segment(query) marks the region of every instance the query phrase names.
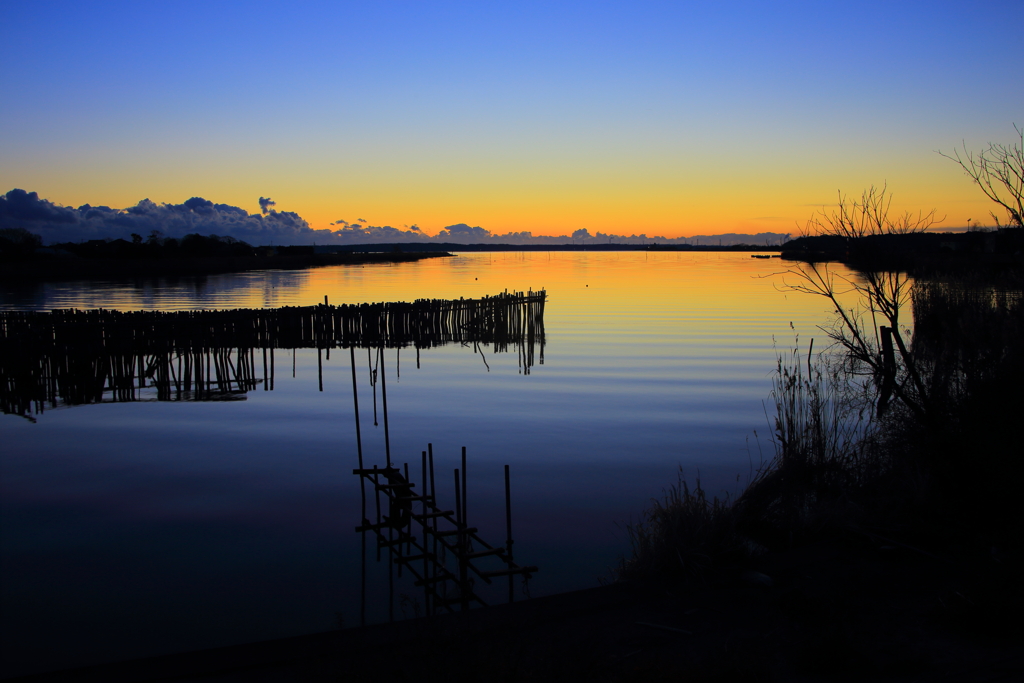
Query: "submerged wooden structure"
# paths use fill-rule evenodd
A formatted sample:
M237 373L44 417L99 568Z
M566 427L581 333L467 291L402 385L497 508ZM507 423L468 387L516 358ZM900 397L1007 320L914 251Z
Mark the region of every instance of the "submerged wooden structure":
M347 305L320 305L304 307L166 312L61 309L50 312L0 311L0 410L28 417L49 407L113 401L164 400L238 400L259 385L272 390L276 349L317 349L319 354L335 348L430 348L453 343L488 345L498 354L516 348L524 374L538 361L543 364L545 291L528 291L481 298Z
M364 534L364 574L365 570L365 533L371 532L376 542L377 560L380 561L382 551L388 554L389 576L389 610L393 619L394 571L400 579L404 570L411 575L415 586L422 588L426 615L469 608L473 604L487 604L474 588L477 580L490 585L495 578L508 577L508 602L515 600L515 580L517 576L528 580L539 569L535 566L521 566L513 560L509 465L505 465L506 538L504 544L492 545L481 537L478 528L469 525L467 516L466 449L462 448L462 468L454 470L454 509L445 509L439 505L435 482L432 444L428 444L428 450L422 452L419 484L411 478L408 462L401 469L393 464L380 468L359 467L352 472L362 478L364 499L363 521L355 530ZM373 490L374 521L366 513L365 485Z
M441 506L436 488L432 445L422 452L419 483L414 481L407 463L401 469L391 461L384 349L413 347L418 350L454 343L473 346L488 345L497 353L517 349L520 371L527 375L537 359L543 364L545 291L529 291L472 299L332 306L326 301L320 306L216 311L154 312L65 309L48 312L0 312L0 405L4 413L27 417L53 407L104 402L198 400L243 400L248 390L274 388L275 349L292 349L300 349L317 349L318 354L347 347L351 358L353 390L361 502L363 594L361 621L365 623L367 539L374 538L378 562L386 552L389 575L389 614L394 617L394 578L408 572L422 591L427 615L486 603L474 586L506 577L509 601L514 600L516 578L528 580L538 568L514 562L509 465L505 465L505 543L492 546L468 523L466 449L462 448L462 468L454 470L454 509ZM378 425L376 394L377 383L381 390L385 451L383 464L367 466L363 454L356 373L355 348L373 349L378 361L369 370L374 393L374 425ZM368 509L367 488L372 494L373 514ZM319 380L323 391L322 361Z
M421 454L419 490L407 462L401 468L392 462L388 423L386 373L383 366L383 348L378 349L385 449L383 466L366 464L363 452L355 352L350 348L358 466L352 473L360 477L361 523L354 531L362 534L362 586L361 625L366 623L367 534L374 536L377 563L381 561L382 551L387 554L389 594L389 618L394 619L395 573L400 579L404 570L413 576L415 586L422 588L426 616L443 611L468 610L472 604L487 605L475 588L478 579L489 585L495 578L506 577L508 582L508 602L515 601L515 577L528 581L539 568L517 564L513 557L510 476L509 465L504 465L506 541L503 545L491 545L480 536L479 529L468 524L467 452L462 448L461 469L454 469L454 509L443 509L438 500L432 443ZM373 521L368 510L367 486L373 492Z

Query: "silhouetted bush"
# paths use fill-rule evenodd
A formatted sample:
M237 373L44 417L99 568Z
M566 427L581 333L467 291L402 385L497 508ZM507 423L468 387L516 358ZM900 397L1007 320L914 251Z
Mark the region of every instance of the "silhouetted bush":
M626 527L632 549L631 557L620 560L618 575L623 580L658 578L681 578L701 580L712 570L731 560L744 556L747 549L736 533L734 512L727 499L708 498L698 477L692 491L680 472L678 484L671 487L662 500L655 499L638 521Z

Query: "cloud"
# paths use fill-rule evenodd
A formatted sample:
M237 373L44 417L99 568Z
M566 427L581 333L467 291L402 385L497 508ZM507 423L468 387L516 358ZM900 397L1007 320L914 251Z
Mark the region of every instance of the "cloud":
M198 197L193 197L183 203L183 205L199 215L211 215L214 211L214 205L211 201Z
M318 244L345 244L413 242L432 241L430 237L426 235L415 225L406 230L389 226L374 226L357 223L349 223L345 221L337 221L331 225L342 225L340 230L316 230Z
M72 209L56 205L46 200L39 199L37 192L29 192L19 189L13 189L5 195L0 197L0 227L26 227L20 223L45 222L59 224L69 224L74 223L78 220Z
M318 231L314 231L297 213L274 211L272 200L259 198L264 214L251 214L238 207L213 202L201 197L193 197L181 204L158 204L146 198L131 207L120 209L86 204L76 209L58 205L38 197L37 193L15 189L0 197L0 228L23 228L41 236L45 243L75 242L93 239L128 239L132 233L147 235L157 231L166 237L180 238L191 233L226 236L254 244L301 244L316 241Z
M313 229L297 213L275 210L276 204L269 198L259 197L260 213L252 214L239 207L216 203L201 197L192 197L180 204L158 204L146 198L125 210L86 204L76 209L58 205L38 197L37 193L15 189L0 197L0 229L22 228L41 236L46 244L102 239L129 239L132 233L147 236L155 232L167 238L180 238L192 233L230 237L256 245L361 244L415 242L446 242L466 244L619 244L778 244L786 235L779 233L708 235L673 238L632 234L628 235L597 233L593 235L585 228L568 235L533 235L529 230L496 234L482 227L459 223L442 228L436 236L427 235L417 224L401 228L371 225L361 218L352 223L338 219L327 229Z
M483 242L488 241L492 234L490 231L480 227L472 227L464 223L444 227L437 235L438 240L470 243Z

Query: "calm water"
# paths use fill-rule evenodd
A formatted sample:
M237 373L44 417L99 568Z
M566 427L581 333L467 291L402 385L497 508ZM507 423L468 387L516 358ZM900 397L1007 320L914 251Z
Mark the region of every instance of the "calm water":
M527 588L532 596L598 585L628 548L624 526L683 471L717 492L737 492L763 455L770 456L765 408L776 349L791 346L796 330L805 342L828 317L825 300L779 291L781 262L734 254L554 253L469 254L402 265L237 274L196 279L34 285L0 293L0 308L38 310L67 307L163 310L251 307L345 303L484 296L506 290L547 289L545 362L522 375L516 353L480 355L459 345L421 351L418 370L413 350L387 352L386 365L393 459L417 463L428 442L433 442L441 496L448 495L461 446L468 448L470 521L496 543L504 538L502 464L511 464L517 561L542 568ZM359 502L349 354L336 349L324 363L324 391L318 391L316 351L298 350L293 379L290 353L278 356L274 391L258 389L239 402L102 404L46 410L34 424L18 416L0 415L0 547L4 673L10 674L306 633L359 623ZM383 463L383 428L374 426L366 350L357 351L363 435L368 459ZM386 565L370 564L370 619L386 620ZM397 592L419 596L411 584L399 582Z

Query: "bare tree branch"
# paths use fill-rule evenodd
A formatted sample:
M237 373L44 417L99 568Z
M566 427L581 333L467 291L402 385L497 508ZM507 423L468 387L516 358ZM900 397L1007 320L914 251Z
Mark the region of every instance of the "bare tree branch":
M912 281L906 273L895 271L875 271L849 276L836 272L827 263L803 263L783 273L782 289L824 297L831 303L835 317L831 325L821 327L832 342L843 350L852 373L872 375L876 388L883 387L922 419L927 413L928 401L910 355L905 348L899 331L901 313L910 302ZM822 210L807 223L819 233L851 239L876 235L906 234L923 231L935 222L934 212L913 214L909 212L894 218L889 215L891 196L884 185L880 190L872 187L864 191L860 199L851 201L840 192L836 210L830 213ZM882 352L878 322L880 315L900 348L899 362ZM852 304L846 303L852 295L856 301Z
M1024 228L1024 165L1024 128L1013 124L1019 140L1011 145L989 143L988 148L976 154L967 150L965 141L962 145L962 151L954 149L952 156L939 151L940 155L957 163L963 170L980 188L987 197L1004 209L1011 227ZM1001 227L998 215L992 213L998 227Z
M924 232L930 227L941 220L936 218L934 209L927 213L919 212L916 216L909 211L899 216L890 216L892 196L885 185L880 188L872 186L863 192L860 199L851 201L840 190L837 209L829 213L823 208L809 220L801 232L802 236L817 234L843 237L853 239L872 235L895 234L904 234Z

